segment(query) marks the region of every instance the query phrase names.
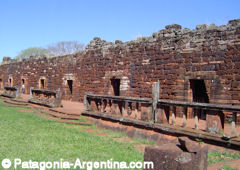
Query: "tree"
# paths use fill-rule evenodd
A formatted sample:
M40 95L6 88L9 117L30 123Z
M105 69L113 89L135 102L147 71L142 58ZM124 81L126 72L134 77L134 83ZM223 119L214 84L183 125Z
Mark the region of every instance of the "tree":
M62 42L58 42L50 46L48 46L47 50L52 54L56 56L71 54L77 53L78 52L84 49L84 45L80 43L77 41L60 41Z
M32 56L40 58L43 57L49 57L50 55L50 54L47 49L38 47L34 47L32 48L28 48L24 50L23 49L17 57L16 55L16 59L19 60L25 59L30 57Z
M47 47L47 49L45 48L38 47L28 48L24 50L21 51L18 56L15 57L18 61L32 57L37 58L47 57L48 58L56 56L71 54L81 51L84 47L84 45L76 41L60 41L62 42L58 42L52 45Z

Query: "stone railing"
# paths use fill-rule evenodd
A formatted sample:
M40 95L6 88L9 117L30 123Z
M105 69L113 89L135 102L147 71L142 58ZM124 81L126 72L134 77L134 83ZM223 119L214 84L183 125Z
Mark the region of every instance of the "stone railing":
M61 97L60 90L54 91L38 89L35 89L31 88L30 91L30 97L29 102L32 103L41 105L49 107L60 107L61 103Z
M19 89L15 87L11 87L5 86L1 95L5 97L11 98L15 98L20 96L20 90Z
M178 107L182 108L179 110L183 110L182 123L182 127L186 127L188 109L192 108L195 112L202 110L206 110L206 131L213 133L219 133L222 129L223 131L223 124L222 126L223 121L221 121L221 115L224 111L227 112L232 112L232 136L235 132L235 126L237 122L237 113L240 112L240 106L227 105L221 104L204 103L190 102L185 102L169 100L164 100L160 99L162 100L158 100L157 110L155 117L155 122L160 123L164 123L169 122L173 125L175 125L177 107ZM194 114L194 125L195 129L198 129L199 123L198 124L199 120L198 114ZM171 115L169 114L171 109Z
M93 94L87 94L86 92L84 102L85 106L85 110L105 113L122 117L125 117L148 122L149 121L153 119L152 115L150 115L152 108L152 106L151 99L145 98L123 97L119 96L95 95Z
M210 140L214 140L224 142L228 142L232 139L237 140L232 142L240 146L240 141L236 134L237 113L240 112L240 106L226 105L207 103L185 102L180 101L166 100L158 99L158 93L153 94L153 98L140 98L117 96L98 95L96 94L86 93L84 99L84 104L85 110L83 114L102 118L129 124L134 124L138 126L143 126L146 128L151 128L156 130L165 131L172 134L185 135ZM194 114L193 121L188 122L187 113L189 108L194 112L201 110L205 110L206 117L205 119L206 129L198 129L199 119L198 114ZM224 123L221 118L221 114L224 115L223 111L224 112L232 112L232 119L231 124L232 128L230 137L224 134ZM176 124L176 111L182 112L182 118L178 118L178 124ZM193 128L189 128L188 124L189 125L194 125ZM154 87L152 92L155 92Z

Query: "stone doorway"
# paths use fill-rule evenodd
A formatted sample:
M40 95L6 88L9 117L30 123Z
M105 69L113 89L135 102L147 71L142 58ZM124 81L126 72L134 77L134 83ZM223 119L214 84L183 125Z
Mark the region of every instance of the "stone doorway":
M26 93L26 89L25 80L23 77L21 80L21 91L22 93ZM24 86L24 90L23 88Z
M45 87L45 79L40 79L40 89L44 89Z
M118 96L120 96L120 79L111 79L111 95Z
M9 78L8 82L10 87L13 87L13 82L12 78Z
M62 81L63 79L62 84L63 82L62 87L62 98L65 100L76 100L76 96L78 92L76 91L77 85L78 84L73 74L71 72L70 74L66 74L64 75Z
M73 93L73 80L67 80L68 89L70 93L71 96Z
M209 103L209 97L207 93L206 86L204 80L194 79L190 79L190 86L192 94L192 102L207 103ZM197 114L200 119L206 120L206 110L196 109L194 109L194 115Z
M4 89L3 88L3 82L1 78L0 80L0 90Z

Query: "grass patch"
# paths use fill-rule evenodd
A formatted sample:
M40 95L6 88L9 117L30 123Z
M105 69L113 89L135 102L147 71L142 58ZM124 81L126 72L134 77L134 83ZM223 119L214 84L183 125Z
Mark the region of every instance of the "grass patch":
M228 165L224 165L223 170L236 170L236 169L231 167Z
M240 158L240 153L232 153L224 152L216 151L212 151L214 152L209 152L208 155L208 164L211 165L209 164L214 164L216 163L225 161L230 160L236 159Z
M135 137L131 138L128 137L126 133L120 132L116 132L111 130L98 128L96 125L84 126L73 125L65 124L65 126L73 128L76 128L80 130L80 131L84 131L92 134L96 136L99 136L105 138L105 139L114 140L120 139L120 143L129 143L134 145L138 144L155 145L155 143L154 141L150 141L145 139L140 139ZM121 138L129 138L129 140L123 141L121 141Z
M101 137L87 132L83 129L92 128L97 128L94 126L88 127L80 126L77 128L72 128L71 126L60 123L56 121L50 120L37 116L32 113L25 113L17 111L20 109L27 109L23 107L7 107L0 104L0 146L0 160L8 157L11 161L15 158L20 158L24 161L32 160L37 161L58 161L62 158L66 161L74 162L78 158L84 161L106 161L112 159L116 161L125 161L129 163L131 161L143 161L143 154L135 150L133 143L119 142L114 140L109 137ZM122 136L114 132L110 134Z

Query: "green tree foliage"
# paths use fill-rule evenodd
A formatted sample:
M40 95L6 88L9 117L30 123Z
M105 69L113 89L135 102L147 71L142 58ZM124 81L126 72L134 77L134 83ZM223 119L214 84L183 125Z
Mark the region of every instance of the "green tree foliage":
M83 44L78 42L79 41L62 41L51 45L46 49L46 48L37 47L29 48L26 49L21 51L15 58L16 59L19 61L23 60L21 59L26 59L31 57L38 58L46 57L48 58L56 56L60 56L64 55L73 54L78 52L84 49L84 45Z
M47 49L38 47L34 47L32 48L28 48L24 50L23 49L17 57L16 55L16 59L19 60L25 59L31 57L31 56L39 58L44 57L48 57L50 55Z

